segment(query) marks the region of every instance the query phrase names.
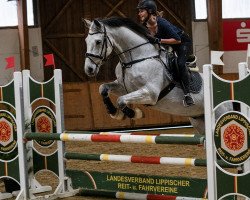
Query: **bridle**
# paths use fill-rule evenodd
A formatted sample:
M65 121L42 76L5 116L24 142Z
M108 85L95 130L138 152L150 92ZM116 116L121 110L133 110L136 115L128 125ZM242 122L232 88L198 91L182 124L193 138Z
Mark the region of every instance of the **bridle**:
M93 33L89 33L89 35L102 34L104 34L104 39L102 45L101 51L99 55L90 53L85 53L85 57L90 59L96 66L98 69L102 64L102 63L106 61L107 59L107 54L108 42L107 42L108 40L113 49L113 45L108 35L107 36L106 28L107 27L103 26L104 27L104 31L102 32L103 31L98 31ZM93 59L93 58L97 58L101 60L100 64L96 63ZM104 56L103 54L104 51Z
M107 57L107 53L108 43L108 41L113 49L114 49L114 47L108 35L107 34L106 28L103 24L104 30L102 31L98 31L93 33L89 33L89 35L102 34L104 34L104 39L102 45L101 51L99 55L90 53L85 53L85 57L91 60L96 66L99 69L102 64L102 63L108 60L117 56L120 58L120 54L121 55L125 53L130 51L139 47L147 44L151 42L148 41L144 43L143 43L131 48L119 53L117 53L110 58ZM134 63L140 62L146 59L159 57L159 55L156 56L134 60L128 63L123 63L120 59L121 65L127 67L125 66L136 64ZM97 58L101 60L99 64L95 62L93 58Z

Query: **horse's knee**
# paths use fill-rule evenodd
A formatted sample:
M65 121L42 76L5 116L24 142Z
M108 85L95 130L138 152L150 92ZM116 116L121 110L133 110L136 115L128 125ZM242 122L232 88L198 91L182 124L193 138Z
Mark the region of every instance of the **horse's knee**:
M190 122L194 129L196 129L196 131L200 134L204 135L205 133L205 121L204 116L202 116L200 117L193 118L191 117L189 118Z
M118 108L122 109L121 110L126 107L126 103L123 97L122 96L118 98L117 101Z
M107 85L103 84L101 85L100 85L99 89L99 93L103 96L108 96L109 88L108 89Z

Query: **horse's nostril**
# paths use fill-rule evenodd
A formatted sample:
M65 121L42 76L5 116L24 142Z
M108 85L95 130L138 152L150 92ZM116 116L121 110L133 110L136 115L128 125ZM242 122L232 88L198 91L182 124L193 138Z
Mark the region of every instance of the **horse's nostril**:
M93 68L89 67L88 69L88 73L92 73L93 72Z

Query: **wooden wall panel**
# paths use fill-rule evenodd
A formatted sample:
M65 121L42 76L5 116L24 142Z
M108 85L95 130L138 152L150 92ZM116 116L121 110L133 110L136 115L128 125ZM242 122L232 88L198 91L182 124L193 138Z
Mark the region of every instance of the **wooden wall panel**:
M93 115L90 99L90 96L88 88L88 84L84 83L66 83L63 85L64 97L64 108L65 126L66 130L86 130L92 129L94 128Z
M186 31L188 34L192 35L192 0L184 0L186 1L180 0L156 0L158 7L158 9L159 11L163 11L163 17L164 17L170 21L170 22Z

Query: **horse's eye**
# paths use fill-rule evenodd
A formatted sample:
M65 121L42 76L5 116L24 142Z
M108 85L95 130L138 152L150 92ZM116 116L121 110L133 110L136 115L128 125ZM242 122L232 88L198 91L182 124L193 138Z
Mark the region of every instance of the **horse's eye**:
M97 45L101 44L101 40L97 40L96 42L96 46Z

